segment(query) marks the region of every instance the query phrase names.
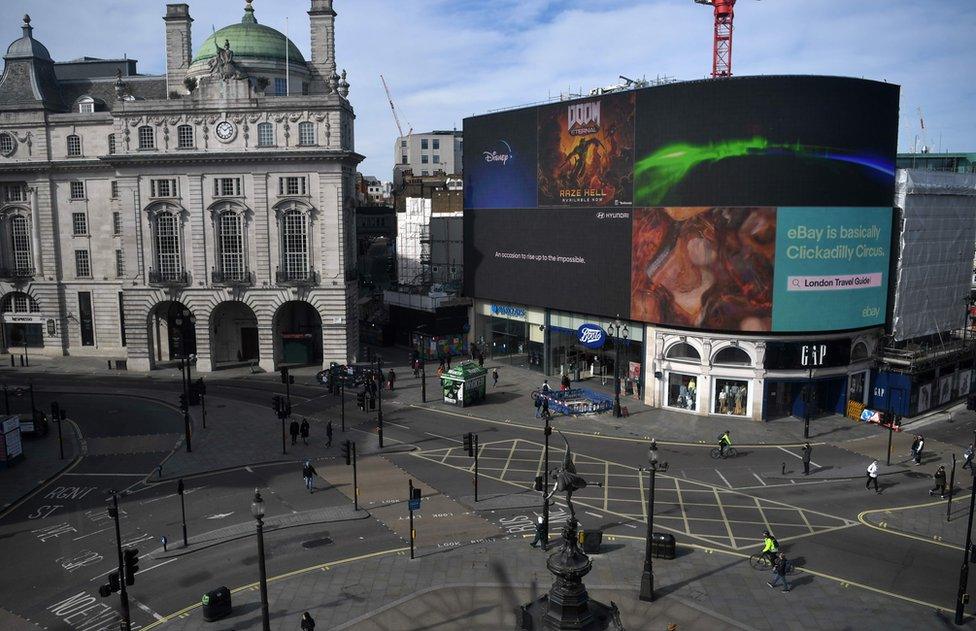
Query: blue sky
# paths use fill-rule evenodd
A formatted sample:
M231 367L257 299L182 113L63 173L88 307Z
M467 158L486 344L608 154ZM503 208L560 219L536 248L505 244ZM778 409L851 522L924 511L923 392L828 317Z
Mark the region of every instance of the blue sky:
M493 109L541 101L557 94L616 83L618 75L695 79L707 76L711 67L711 9L686 0L336 0L338 65L347 69L356 116L357 150L367 157L360 170L390 180L396 129L378 76L384 73L403 118L417 131L461 127L463 117ZM739 1L736 7L733 65L734 74L834 74L884 80L902 85L899 149L903 151L923 142L918 113L920 107L925 119L924 141L935 150L976 151L976 125L973 120L976 91L971 46L976 27L976 3L971 0L816 0ZM142 73L161 73L164 67L164 0L2 0L0 7L0 43L18 38L21 14L30 12L36 35L59 61L84 56L137 58ZM308 0L254 0L257 20L283 31L288 16L290 37L308 55ZM199 45L212 29L240 20L244 0L188 0L194 22L193 41Z

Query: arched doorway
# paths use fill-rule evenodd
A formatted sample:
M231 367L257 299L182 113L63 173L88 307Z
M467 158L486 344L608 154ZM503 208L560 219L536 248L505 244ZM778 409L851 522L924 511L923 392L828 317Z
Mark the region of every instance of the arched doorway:
M275 314L274 323L276 358L279 364L302 365L322 363L322 325L321 316L311 304L303 301L288 301L281 305Z
M31 348L40 348L44 347L43 332L43 322L38 304L33 297L23 292L16 291L5 294L0 301L0 344L0 348L7 349L12 347Z
M179 301L162 301L154 307L150 314L148 326L151 344L154 349L152 358L157 362L166 362L196 354L197 350L195 325L197 320L187 306Z
M211 358L215 368L243 362L249 362L259 360L258 331L258 321L252 309L242 301L226 301L217 305L211 314L210 327Z

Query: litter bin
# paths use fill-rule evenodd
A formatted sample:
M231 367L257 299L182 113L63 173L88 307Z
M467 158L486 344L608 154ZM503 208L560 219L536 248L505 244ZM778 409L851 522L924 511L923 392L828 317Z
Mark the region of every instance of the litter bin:
M603 533L602 530L585 530L581 533L583 553L590 554L599 553Z
M232 609L231 594L229 589L224 585L214 590L205 593L202 599L203 616L206 621L210 622L218 620L225 617L230 614Z
M669 533L652 533L652 553L655 558L674 559L676 555L676 548L675 537Z

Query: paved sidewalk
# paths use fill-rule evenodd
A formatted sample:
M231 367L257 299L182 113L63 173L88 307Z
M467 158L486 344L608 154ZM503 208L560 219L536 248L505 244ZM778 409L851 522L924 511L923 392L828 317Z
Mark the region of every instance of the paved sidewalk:
M402 550L341 562L328 563L268 583L272 629L296 629L302 612L309 611L322 629L412 630L423 629L478 631L514 628L514 607L549 588L553 579L545 568L545 553L529 549L525 538L511 538L422 555L412 562ZM768 574L751 569L743 557L681 546L676 560L654 560L657 600L647 604L636 599L643 558L643 542L619 539L605 542L603 554L592 555L593 567L585 582L593 598L619 604L626 629L665 629L669 623L678 623L680 629L816 629L931 628L948 614L800 571L792 577L793 591L784 594L767 588ZM237 588L233 595L234 611L229 618L213 623L204 622L198 606L160 624L161 629L225 631L260 628L259 594L254 584Z
M57 425L53 425L46 436L24 436L23 441L24 458L10 466L0 469L0 515L6 509L34 491L38 487L71 465L81 450L75 426L72 422L66 422L63 428L64 460L60 459Z
M946 522L948 503L948 499L940 499L939 496L927 497L922 493L919 498L919 504L912 506L868 511L862 514L863 520L870 524L886 530L915 536L963 550L965 545L970 495L969 480L962 480L964 487L960 488L960 481L957 479L951 508L948 513L950 521Z

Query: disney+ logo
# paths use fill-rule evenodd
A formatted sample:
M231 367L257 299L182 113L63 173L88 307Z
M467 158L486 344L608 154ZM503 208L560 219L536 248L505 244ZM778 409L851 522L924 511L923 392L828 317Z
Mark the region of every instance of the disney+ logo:
M500 140L498 149L493 150L483 151L483 157L487 163L500 163L504 166L506 166L508 161L514 158L514 153L508 142L504 140Z

